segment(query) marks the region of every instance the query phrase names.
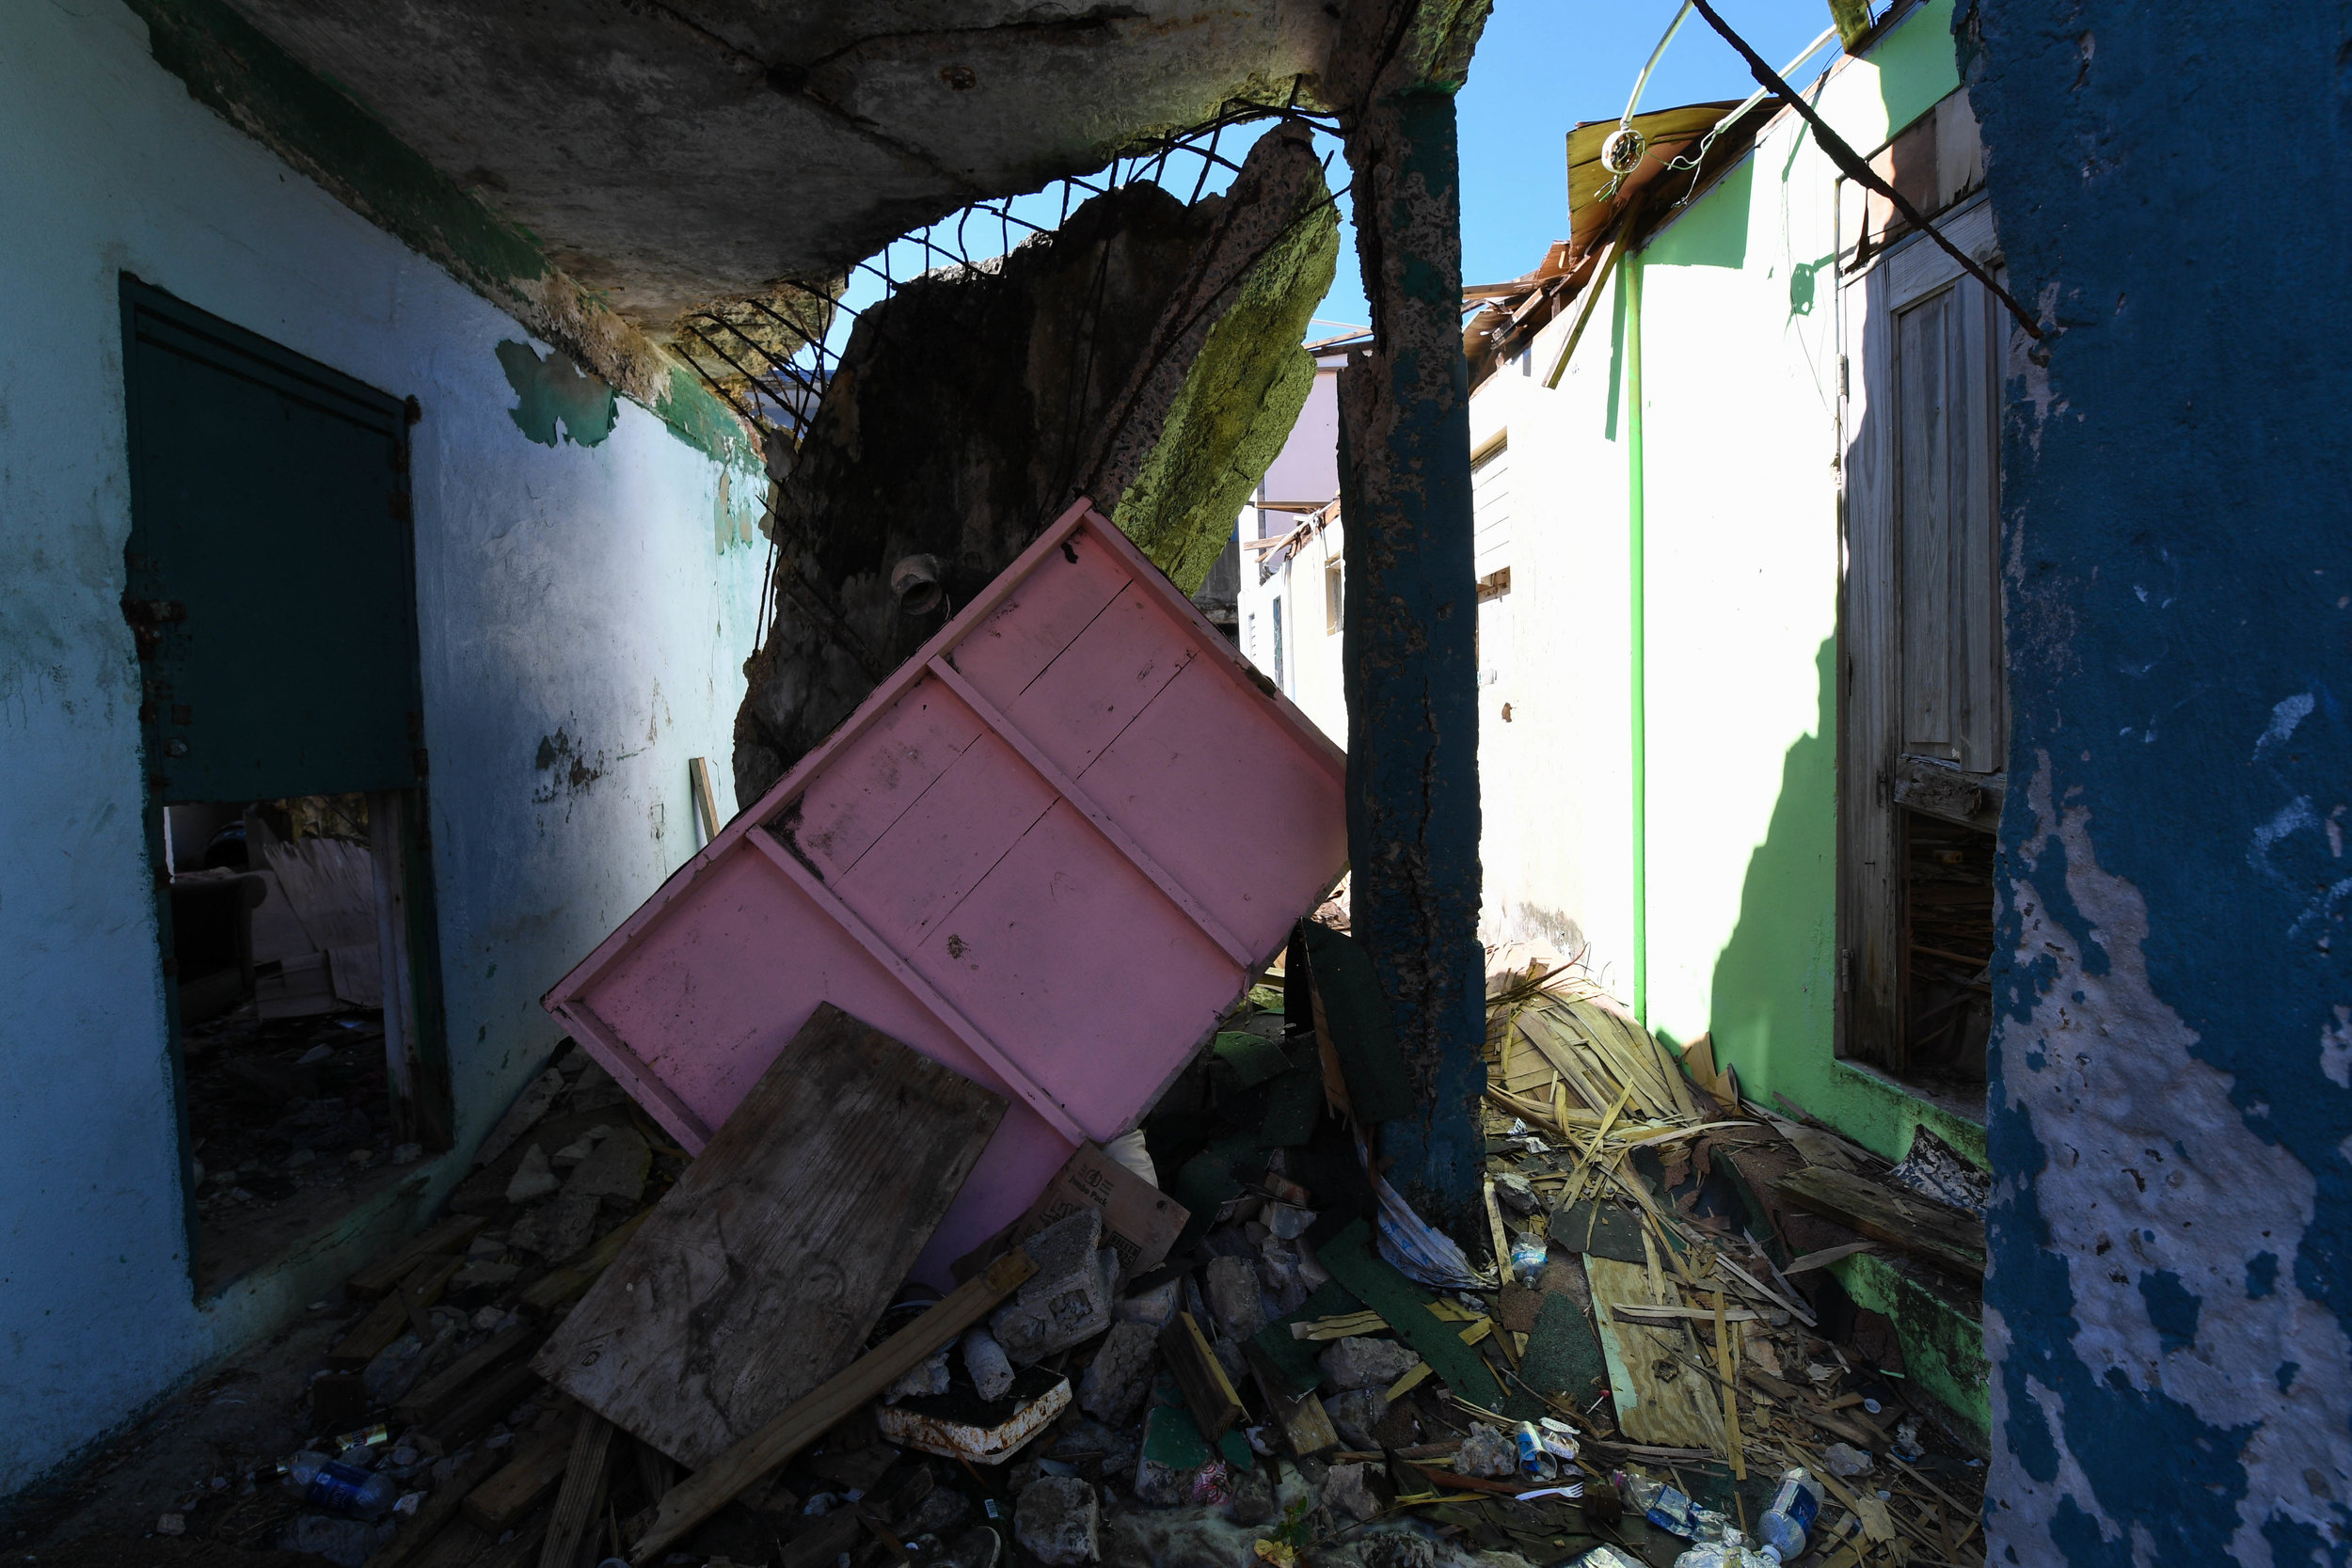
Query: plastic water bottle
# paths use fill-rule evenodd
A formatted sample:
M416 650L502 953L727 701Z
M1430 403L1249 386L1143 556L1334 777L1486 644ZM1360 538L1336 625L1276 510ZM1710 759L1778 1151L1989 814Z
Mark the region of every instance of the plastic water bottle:
M309 1505L331 1513L367 1520L376 1520L390 1511L400 1493L399 1483L389 1475L373 1474L339 1463L313 1449L296 1453L286 1466L286 1487Z
M1781 1561L1792 1561L1806 1550L1810 1530L1818 1517L1823 1491L1804 1468L1799 1467L1785 1471L1769 1508L1758 1522L1758 1533L1765 1544L1776 1549Z
M1556 1479L1559 1467L1545 1440L1546 1434L1533 1421L1522 1421L1517 1426L1516 1438L1520 1471L1530 1480L1546 1481Z
M1520 1234L1513 1244L1511 1252L1512 1270L1517 1277L1532 1282L1542 1274L1548 1261L1549 1248L1545 1239L1531 1232Z

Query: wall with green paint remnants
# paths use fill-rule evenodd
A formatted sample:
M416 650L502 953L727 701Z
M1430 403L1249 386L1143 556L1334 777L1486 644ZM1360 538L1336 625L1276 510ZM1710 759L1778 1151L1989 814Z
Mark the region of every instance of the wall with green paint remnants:
M1584 951L1597 974L1675 1040L1708 1033L1758 1097L1779 1091L1874 1148L1899 1157L1919 1119L1980 1154L1983 1133L1836 1056L1836 677L1839 559L1839 350L1835 264L1836 171L1800 119L1782 114L1750 153L1658 233L1612 284L1557 388L1542 385L1573 319L1566 313L1474 394L1472 444L1508 470L1481 493L1508 531L1509 594L1485 608L1502 641L1481 651L1486 936ZM1947 0L1916 8L1861 58L1842 60L1816 99L1826 119L1856 148L1873 149L1958 87ZM1642 450L1640 506L1632 504L1635 435Z
M725 758L762 578L761 476L723 466L644 408L582 377L494 305L250 139L156 61L144 14L113 0L0 8L0 517L10 557L0 598L0 1505L162 1396L301 1310L456 1181L472 1145L558 1041L536 998L697 847L687 759ZM141 764L139 665L120 609L130 516L119 278L125 273L420 407L410 450L431 832L458 1148L371 1205L205 1300L192 1292Z

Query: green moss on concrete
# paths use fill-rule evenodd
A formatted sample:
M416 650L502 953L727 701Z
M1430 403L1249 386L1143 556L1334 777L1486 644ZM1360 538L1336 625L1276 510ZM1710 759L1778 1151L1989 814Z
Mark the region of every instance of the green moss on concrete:
M1339 251L1337 210L1319 200L1302 221L1293 225L1247 275L1235 301L1212 329L1168 416L1158 441L1123 494L1112 518L1187 594L1198 590L1235 526L1233 521L1287 438L1314 382L1314 362L1301 346L1313 311L1331 285Z
M1875 1254L1858 1254L1832 1266L1843 1287L1858 1305L1883 1314L1893 1323L1902 1347L1906 1377L1913 1389L1940 1402L1981 1449L1989 1449L1990 1425L1988 1373L1980 1319L1972 1312L1959 1309Z
M221 0L126 0L148 27L151 57L187 86L190 95L261 142L373 223L436 262L541 336L565 340L563 346L627 391L630 384L598 351L609 349L644 358L652 353L637 333L563 276L532 234L492 212L337 87L316 75ZM683 439L721 461L757 467L758 456L729 411L701 384L673 369L667 387L646 404ZM567 322L577 333L555 330Z

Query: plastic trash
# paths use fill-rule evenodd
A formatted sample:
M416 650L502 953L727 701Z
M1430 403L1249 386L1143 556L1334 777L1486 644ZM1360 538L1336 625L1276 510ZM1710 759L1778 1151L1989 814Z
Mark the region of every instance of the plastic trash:
M1723 1514L1702 1508L1678 1489L1639 1475L1617 1471L1615 1481L1619 1492L1657 1528L1686 1538L1705 1538L1722 1533Z
M1799 1467L1785 1471L1771 1504L1758 1522L1758 1535L1763 1543L1774 1548L1782 1561L1792 1561L1805 1551L1811 1529L1818 1519L1823 1490L1805 1469Z
M286 1467L286 1488L309 1505L326 1512L367 1520L377 1520L391 1510L400 1494L400 1484L392 1476L373 1474L340 1463L316 1450L305 1450L294 1455Z
M1516 1430L1516 1442L1520 1472L1527 1477L1539 1481L1552 1481L1558 1476L1558 1464L1546 1444L1544 1432L1532 1421L1520 1421Z
M1517 1277L1531 1282L1542 1274L1548 1259L1548 1245L1545 1239L1531 1232L1521 1234L1512 1246L1511 1266Z
M1779 1553L1769 1545L1758 1551L1750 1546L1743 1533L1736 1528L1726 1528L1717 1537L1700 1541L1676 1558L1675 1568L1771 1568L1782 1561Z
M1603 1544L1577 1559L1569 1568L1648 1568L1646 1563L1615 1546Z

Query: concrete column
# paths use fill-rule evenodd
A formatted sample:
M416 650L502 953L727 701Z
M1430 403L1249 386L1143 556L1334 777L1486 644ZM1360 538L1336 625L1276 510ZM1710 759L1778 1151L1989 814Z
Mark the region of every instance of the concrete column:
M1454 103L1450 87L1418 85L1372 96L1347 128L1359 256L1375 341L1341 372L1341 467L1345 545L1343 664L1348 716L1349 829L1353 931L1370 951L1415 1088L1416 1115L1383 1126L1378 1146L1391 1180L1427 1219L1468 1240L1482 1236L1480 1099L1485 1090L1483 956L1477 938L1480 889L1473 525L1470 498L1467 367L1461 350L1459 198Z

